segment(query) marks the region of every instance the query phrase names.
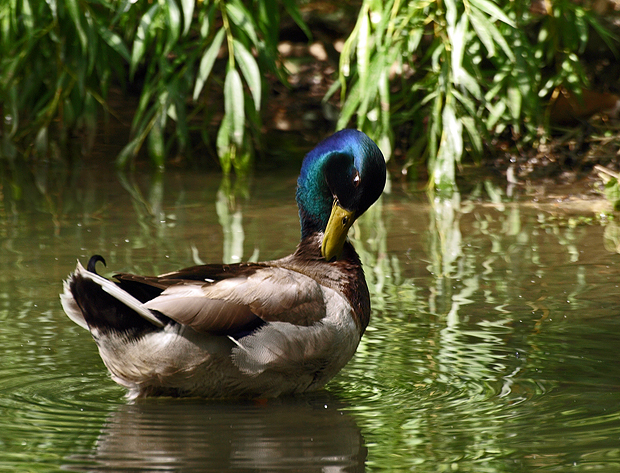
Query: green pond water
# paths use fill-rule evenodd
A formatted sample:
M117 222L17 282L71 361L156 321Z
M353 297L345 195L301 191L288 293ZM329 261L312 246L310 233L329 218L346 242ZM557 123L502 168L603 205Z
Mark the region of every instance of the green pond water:
M575 209L578 202L537 202L535 189L517 188L509 199L504 188L486 182L468 192L445 200L395 186L354 226L351 236L363 259L372 296L373 318L354 359L323 391L312 395L257 402L156 399L130 403L124 399L124 390L111 381L89 334L65 317L58 299L63 280L77 263L98 252L107 260L106 276L118 271L157 274L202 262L276 259L291 252L299 239L294 170L255 176L246 183L226 185L216 173L166 171L165 176L146 172L124 178L92 165L68 169L49 165L33 173L16 167L3 172L0 188L0 471L209 471L373 472L377 471L452 472L620 472L620 264L620 233L615 223L590 204Z

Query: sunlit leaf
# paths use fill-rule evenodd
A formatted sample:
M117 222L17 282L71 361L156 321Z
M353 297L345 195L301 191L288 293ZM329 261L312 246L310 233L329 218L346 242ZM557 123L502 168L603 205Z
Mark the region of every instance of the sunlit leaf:
M507 90L507 98L509 105L509 110L513 119L518 120L521 115L522 97L520 90L514 86L510 86Z
M491 29L496 27L476 8L471 8L470 13L470 17L472 25L477 35L486 48L488 53L487 56L492 58L495 54L495 43L493 39L493 34L491 33Z
M448 33L451 43L452 50L451 51L451 65L455 84L461 84L461 79L466 73L462 66L462 62L465 49L467 42L465 37L467 32L469 23L467 15L463 15L458 23L453 27L448 28Z
M578 50L581 54L587 45L589 33L589 26L585 18L582 10L577 10L575 13L574 23L577 34L579 41L579 45Z
M613 206L616 211L620 209L620 184L616 178L612 178L606 182L604 186L604 192L607 199L611 202Z
M213 66L221 47L225 33L224 27L218 31L209 47L205 52L200 63L193 94L193 99L197 100L203 87L211 72Z
M239 147L241 147L243 140L245 121L244 98L244 94L242 82L238 71L231 67L227 73L224 85L224 102L226 115L230 117L231 123L231 137L234 143Z
M32 33L34 26L34 22L32 9L29 0L22 0L21 21L27 32Z
M470 3L491 16L498 19L504 23L513 27L517 27L514 23L493 1L489 0L469 0Z
M241 2L240 0L228 0L225 5L227 13L232 22L242 30L248 37L253 44L258 47L260 45L254 24L252 20L253 16Z
M487 129L492 130L500 119L504 113L506 109L506 105L505 101L501 100L494 104L489 106L489 115L486 121Z
M462 126L460 122L456 117L454 111L450 105L446 104L443 111L443 128L442 137L433 169L433 178L436 188L440 190L452 190L455 184L455 171L456 163L460 161L463 147L462 134Z
M459 72L460 74L457 80L458 80L457 84L462 85L477 99L480 100L482 97L482 91L479 82L473 77L462 67Z
M443 127L445 135L442 141L442 146L448 145L446 150L456 162L460 161L463 151L462 124L457 117L454 108L447 102L442 113Z
M238 65L247 83L253 98L256 111L260 110L261 100L261 74L257 63L254 57L239 40L234 39L233 43L234 49L234 55Z
M166 4L167 6L167 15L168 37L166 47L166 51L170 51L177 42L180 35L181 25L181 12L175 0L167 0Z
M515 61L515 56L513 50L504 37L496 27L493 27L490 31L496 44L498 44L504 53L511 61Z
M458 18L456 0L444 0L446 10L445 19L446 17L446 22L449 28L455 27Z
M376 102L379 92L380 78L385 70L385 55L378 54L373 57L373 59L369 67L367 81L363 83L360 81L362 88L360 92L361 100L359 107L357 111L358 117L358 128L361 128L364 120L368 118L367 113L370 106Z
M455 88L452 92L453 96L460 102L465 109L468 114L472 116L476 116L477 112L476 111L476 106L474 100L470 97L463 94Z
M189 32L193 17L194 8L196 1L194 0L181 0L181 6L183 13L183 36L186 36Z
M97 22L97 26L100 37L115 51L124 59L128 62L131 60L131 56L127 47L119 35L118 35L109 29L98 23Z
M359 80L362 84L362 87L367 87L370 53L369 43L370 29L368 14L362 14L359 23L359 29L356 52L357 52L357 71L359 76Z
M137 67L145 55L149 33L153 21L160 8L159 3L155 3L142 17L137 29L133 45L130 66L130 75L133 77Z

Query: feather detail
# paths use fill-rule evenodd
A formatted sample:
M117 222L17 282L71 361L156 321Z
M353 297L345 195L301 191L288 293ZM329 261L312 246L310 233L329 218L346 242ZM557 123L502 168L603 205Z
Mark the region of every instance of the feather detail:
M255 271L245 277L233 277L216 282L199 284L195 281L182 281L165 289L159 296L144 304L145 308L155 310L180 323L188 325L199 332L220 333L230 333L236 330L241 330L249 324L256 323L257 317L267 322L282 321L297 325L309 326L324 318L326 313L322 288L314 279L289 269L259 266Z

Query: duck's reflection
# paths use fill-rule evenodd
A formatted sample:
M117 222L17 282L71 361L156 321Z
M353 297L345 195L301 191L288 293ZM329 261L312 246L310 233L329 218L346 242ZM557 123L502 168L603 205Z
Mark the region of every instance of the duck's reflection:
M105 426L92 454L87 458L73 458L70 469L82 471L214 471L252 471L363 472L367 452L362 435L353 418L341 410L337 400L325 393L317 395L277 400L269 400L263 403L251 402L225 402L155 400L122 406L112 414Z

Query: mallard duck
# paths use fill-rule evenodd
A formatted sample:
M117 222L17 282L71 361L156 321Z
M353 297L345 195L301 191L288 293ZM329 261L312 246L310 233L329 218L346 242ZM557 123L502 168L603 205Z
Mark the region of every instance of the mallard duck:
M296 193L301 226L301 240L293 254L278 260L254 263L200 265L157 276L142 276L120 272L111 280L97 274L95 266L104 259L98 255L92 256L85 269L78 261L76 270L65 280L60 302L69 318L92 334L102 359L115 381L128 389L129 398L153 396L248 397L262 398L318 390L339 372L352 357L369 322L370 298L359 257L347 237L348 228L381 196L386 180L385 160L377 145L362 132L348 129L336 133L320 143L304 157Z

